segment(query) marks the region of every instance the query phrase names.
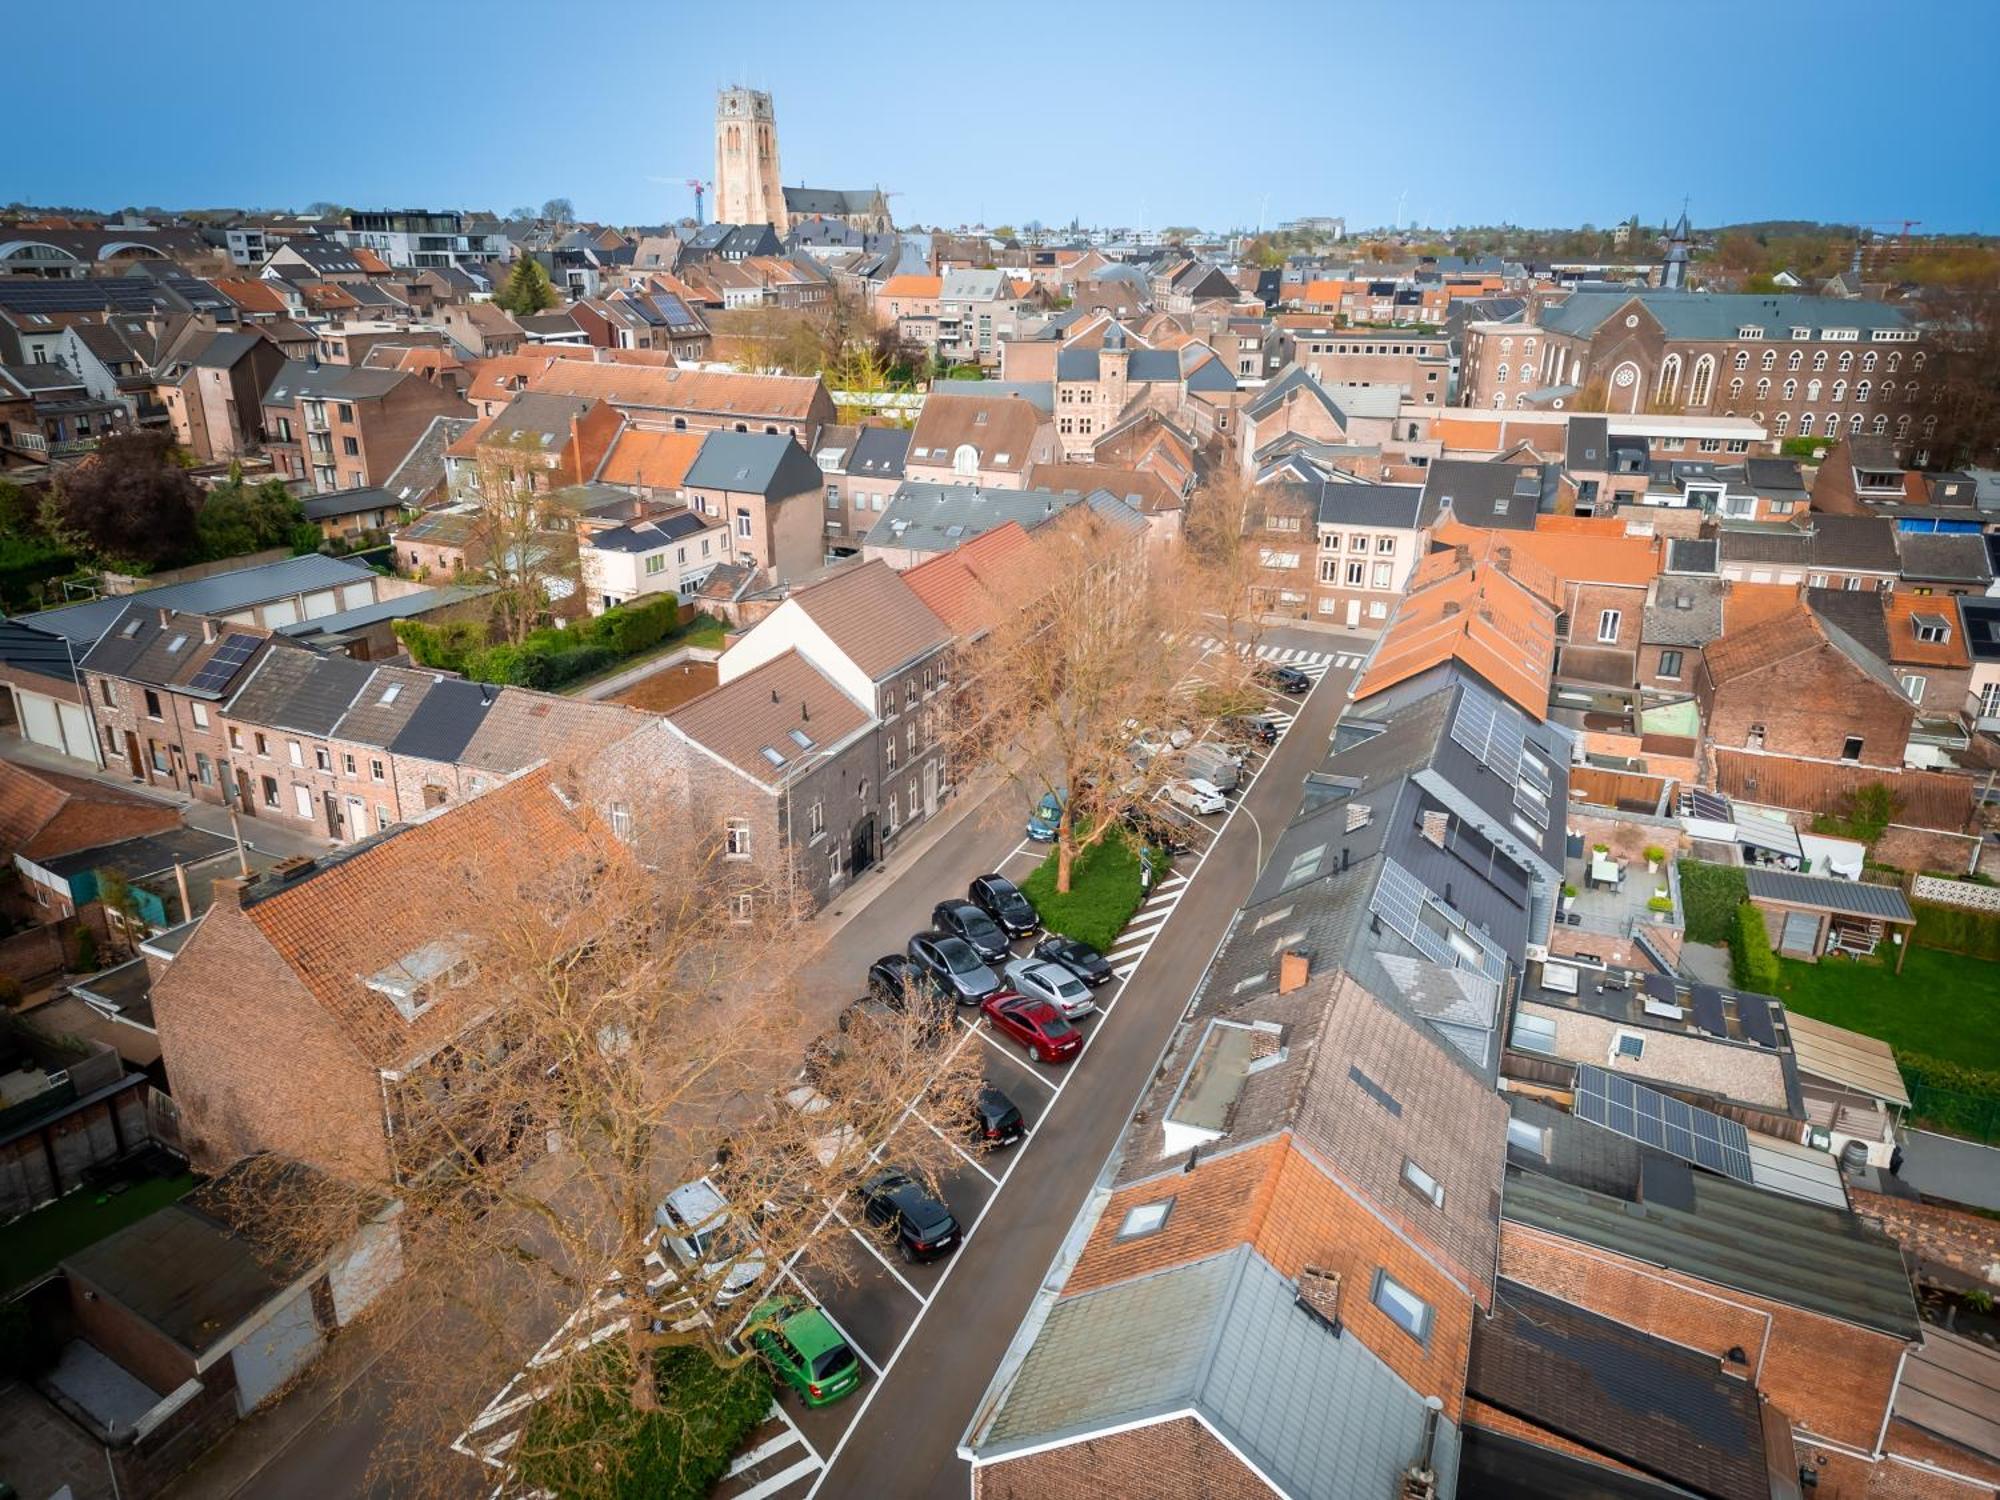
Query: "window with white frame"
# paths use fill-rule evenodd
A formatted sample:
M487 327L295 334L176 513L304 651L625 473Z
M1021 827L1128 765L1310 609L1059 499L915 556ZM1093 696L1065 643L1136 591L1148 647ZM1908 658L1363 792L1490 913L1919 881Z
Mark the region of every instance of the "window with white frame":
M1597 641L1601 644L1610 644L1618 641L1623 613L1618 610L1606 610L1601 612L1597 626Z
M816 839L825 832L825 824L824 804L822 799L815 799L809 810L809 837Z
M1431 1201L1436 1207L1443 1208L1446 1190L1442 1184L1412 1159L1405 1158L1402 1171L1402 1183L1418 1196Z
M727 819L725 826L726 839L725 852L729 859L748 859L751 853L751 829L748 820L737 818Z
M1370 1298L1373 1304L1400 1328L1421 1343L1427 1342L1433 1315L1430 1305L1415 1293L1397 1281L1384 1269L1377 1269Z
M1913 703L1921 704L1927 684L1927 677L1919 674L1903 673L1898 675L1899 682L1905 694Z

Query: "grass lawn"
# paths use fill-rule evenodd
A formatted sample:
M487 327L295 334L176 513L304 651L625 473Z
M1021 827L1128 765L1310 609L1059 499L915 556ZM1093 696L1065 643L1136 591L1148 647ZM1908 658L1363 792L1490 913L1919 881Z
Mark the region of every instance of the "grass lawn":
M1107 952L1145 897L1140 884L1139 852L1119 833L1115 832L1080 855L1072 868L1070 892L1058 894L1056 890L1058 855L1055 849L1021 884L1047 931L1063 934Z
M652 648L621 659L604 669L562 685L555 691L577 697L594 685L628 672L651 661L668 657L690 646L719 651L724 648L729 626L724 621L705 612L695 615L685 626L671 633Z
M192 1177L184 1174L176 1177L146 1179L115 1195L87 1188L77 1190L0 1229L0 1296L42 1273L66 1256L100 1240L184 1196L194 1186Z
M1891 964L1830 959L1817 965L1782 959L1779 995L1792 1010L1885 1040L1899 1051L1958 1062L1971 1067L2000 1070L2000 964L1913 946L1899 976Z

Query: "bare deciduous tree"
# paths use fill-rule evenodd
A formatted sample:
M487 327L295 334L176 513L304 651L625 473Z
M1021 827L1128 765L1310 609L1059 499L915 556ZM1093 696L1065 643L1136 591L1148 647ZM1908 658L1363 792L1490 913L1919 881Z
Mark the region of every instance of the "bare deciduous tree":
M1207 629L1203 614L1203 580L1176 557L1156 553L1128 528L1078 504L1058 521L1038 529L1034 547L999 572L990 586L990 625L960 655L961 707L950 732L955 766L985 765L1025 785L1033 795L1054 794L1064 799L1056 833L1057 890L1068 892L1076 860L1127 822L1152 820L1159 793L1180 774L1171 748L1210 729L1219 715L1193 679Z
M549 620L553 605L575 597L578 572L574 508L564 491L550 487L549 452L528 434L517 440L493 440L481 443L475 467L480 512L471 548L486 579L497 587L491 605L507 641L516 644Z
M662 1350L693 1350L721 1370L752 1358L739 1333L761 1299L807 1270L820 1286L855 1273L841 1199L887 1165L935 1183L959 1164L980 1073L971 1034L918 1002L853 1010L853 1026L812 1045L792 988L809 940L781 901L749 883L716 843L685 836L699 822L664 792L657 806L637 805L621 777L615 806L571 782L587 855L529 866L505 848L436 872L428 890L407 892L437 936L429 983L448 986L469 1024L418 1063L385 1077L384 1107L394 1142L394 1181L370 1182L287 1170L233 1172L240 1212L260 1214L266 1237L290 1254L322 1255L394 1197L403 1272L370 1310L394 1371L375 1382L399 1441L378 1457L402 1493L462 1491L477 1458L503 1471L560 1463L566 1494L615 1494L647 1444L607 1439L660 1422L698 1421L652 1375ZM721 1204L663 1231L663 1204L680 1186L707 1180ZM535 1413L590 1414L591 1432ZM604 806L623 839L596 819ZM589 1443L583 1465L566 1447Z

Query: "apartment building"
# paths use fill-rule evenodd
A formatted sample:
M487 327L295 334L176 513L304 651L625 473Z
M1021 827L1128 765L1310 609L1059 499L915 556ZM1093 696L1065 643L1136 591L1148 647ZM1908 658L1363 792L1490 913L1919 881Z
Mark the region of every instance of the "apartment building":
M308 481L320 493L384 484L438 417L468 417L474 414L468 403L413 372L347 366L287 364L261 396L265 448L280 478Z

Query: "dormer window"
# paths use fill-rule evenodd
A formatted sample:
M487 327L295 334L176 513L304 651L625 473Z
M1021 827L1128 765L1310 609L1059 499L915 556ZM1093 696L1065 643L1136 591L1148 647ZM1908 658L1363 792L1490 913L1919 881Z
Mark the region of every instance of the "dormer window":
M1943 616L1920 614L1913 617L1913 626L1917 640L1924 643L1939 644L1947 643L1950 638L1950 629L1948 621Z
M432 941L399 958L364 981L368 988L388 998L405 1020L413 1021L430 1009L449 990L461 987L472 980L475 971L472 962L452 941Z

